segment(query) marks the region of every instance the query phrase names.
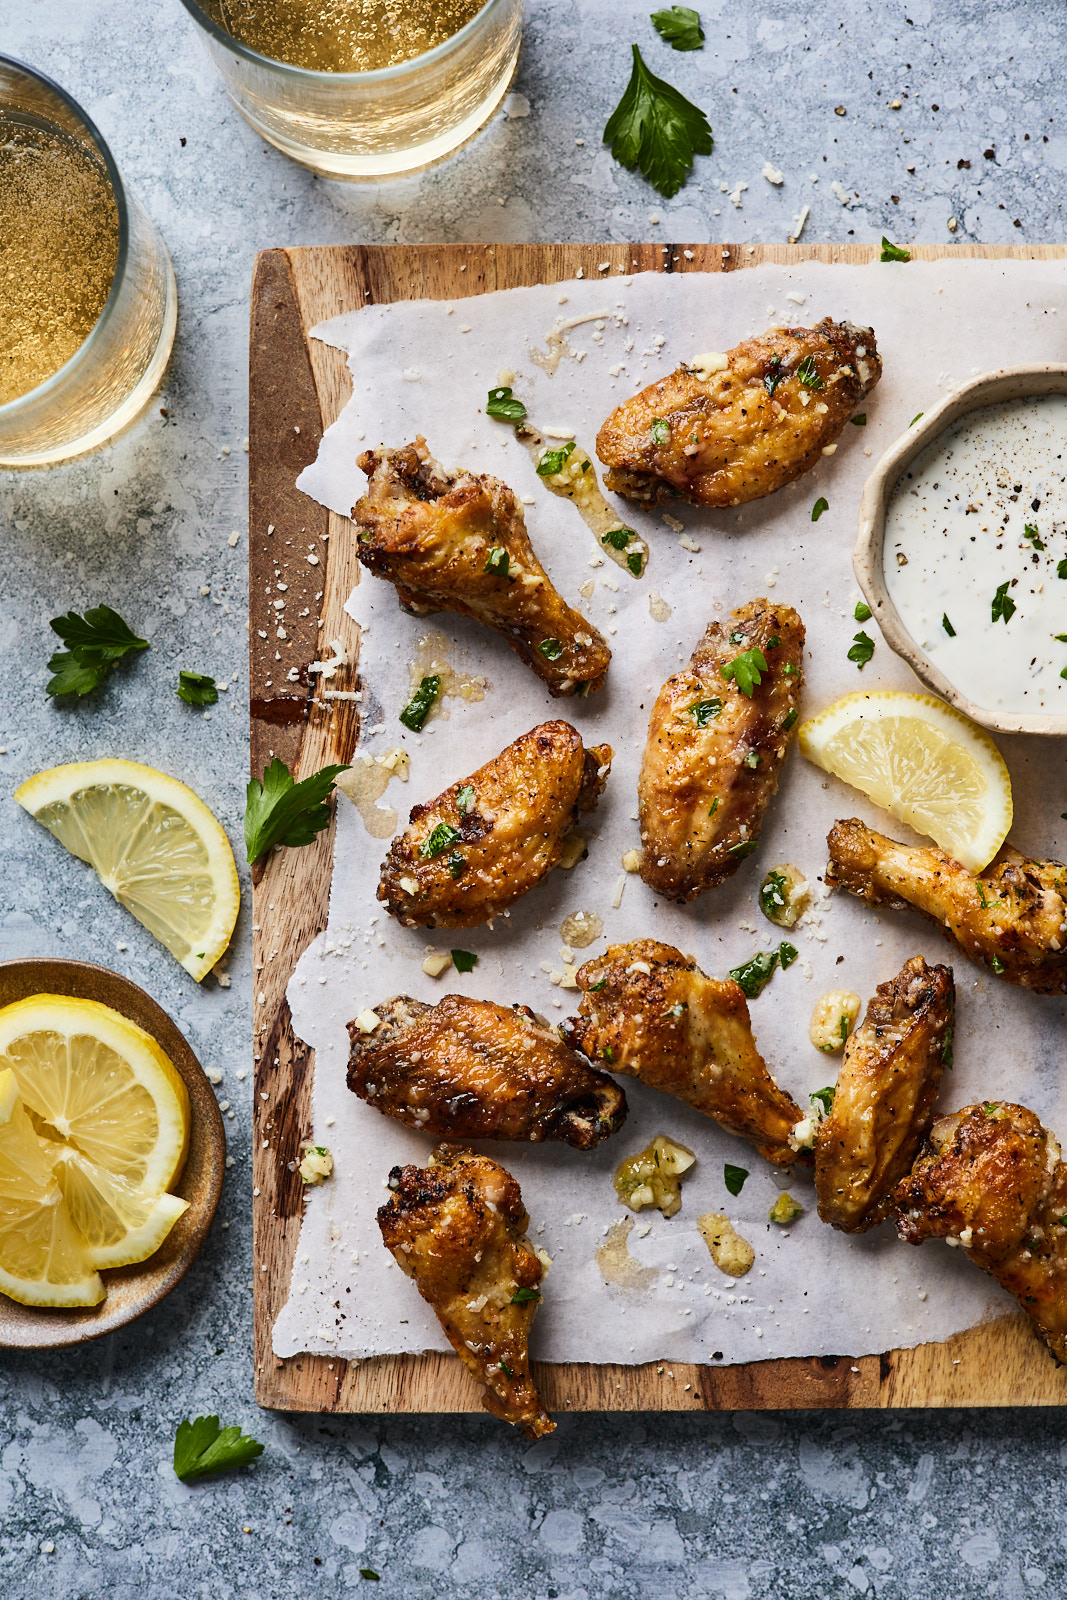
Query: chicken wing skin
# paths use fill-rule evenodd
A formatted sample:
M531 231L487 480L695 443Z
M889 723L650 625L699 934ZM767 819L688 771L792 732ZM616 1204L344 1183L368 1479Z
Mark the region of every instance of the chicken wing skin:
M872 330L826 319L810 329L777 327L739 344L726 354L724 368L711 372L685 364L620 405L601 426L595 447L606 467L605 487L645 504L680 497L698 506L731 507L768 495L809 471L834 444L858 403L880 379L881 364Z
M542 1264L524 1234L530 1223L516 1179L494 1160L471 1151L441 1145L435 1150L432 1165L394 1167L389 1175L390 1200L376 1213L384 1244L436 1314L449 1341L477 1381L485 1387L484 1408L501 1419L519 1425L527 1436L535 1439L555 1430L530 1375L528 1344L530 1328L541 1299Z
M1003 847L994 861L977 876L935 847L911 847L885 837L855 818L836 822L827 838L830 859L824 879L829 886L843 888L872 905L902 909L908 904L939 924L950 939L967 955L1007 981L1039 993L1067 993L1067 867L1057 862L1028 860L1009 846Z
M583 964L576 977L582 994L578 1017L568 1019L560 1029L566 1039L586 1056L678 1098L752 1144L767 1161L784 1166L811 1162L810 1152L796 1152L788 1138L804 1113L778 1086L756 1048L745 995L734 980L718 981L705 975L690 956L651 938L609 947L605 955Z
M666 681L652 711L638 788L642 844L641 876L652 889L674 900L688 901L731 876L757 845L767 806L773 797L798 715L805 629L795 610L760 597L732 613L728 623L711 622L686 668ZM752 652L764 665L754 686L735 664Z
M394 840L381 870L378 898L404 926L471 927L490 921L537 885L561 860L564 838L583 812L593 811L605 784L614 751L607 744L584 749L579 731L563 720L541 724L514 741L493 760L410 812L410 826Z
M896 1188L897 1228L903 1241L918 1245L930 1237L955 1240L966 1255L1016 1297L1059 1362L1067 1362L1067 1167L1060 1158L1060 1144L1033 1112L1017 1104L1000 1102L968 1106L935 1122L927 1144L911 1172Z
M353 508L352 517L359 528L358 555L367 570L394 583L401 606L419 616L443 610L474 618L501 633L556 697L596 690L603 686L611 654L600 632L562 599L535 555L527 533L522 507L509 487L491 476L462 471L448 472L432 458L422 436L400 450L364 451L357 463L369 479L367 492Z
M954 1019L954 984L951 970L944 966L929 967L920 954L910 959L893 979L879 986L869 1004L863 1021L848 1038L831 1112L817 1127L815 1146L815 1183L821 1220L846 1233L863 1232L890 1216L894 1187L908 1172L929 1129L944 1067L950 1065Z
M359 1097L398 1121L436 1136L457 1139L509 1139L530 1142L563 1141L580 1150L591 1149L615 1132L627 1117L625 1092L606 1074L591 1067L526 1007L513 1008L452 994L433 1006L401 995L376 1008L380 1023L367 1035L356 1022L348 1024L351 1042L347 1085Z

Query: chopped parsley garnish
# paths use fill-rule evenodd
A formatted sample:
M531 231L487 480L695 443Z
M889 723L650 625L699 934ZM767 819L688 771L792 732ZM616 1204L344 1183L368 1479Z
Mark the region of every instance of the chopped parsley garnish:
M812 1092L809 1096L809 1100L813 1107L817 1106L821 1108L821 1115L825 1117L831 1113L837 1086L827 1086L819 1090Z
M1045 543L1039 538L1039 531L1037 525L1024 525L1024 537L1031 542L1034 549L1039 550L1045 550Z
M705 38L698 14L695 10L686 6L674 5L668 10L664 9L651 14L650 19L660 36L677 51L691 51L701 48Z
M602 536L602 544L609 545L617 551L625 550L633 534L633 530L621 527L616 529L612 529Z
M765 389L769 396L773 396L784 375L781 370L782 364L782 358L779 354L770 357L768 365L773 369L764 375L763 381Z
M469 785L465 785L457 791L456 800L457 807L462 813L466 814L470 809L475 797L475 792L473 786Z
M510 1378L514 1377L513 1371L508 1364L502 1357L498 1363L500 1369Z
M748 1170L729 1163L724 1163L724 1183L729 1193L733 1196L739 1195L749 1174Z
M492 547L489 553L483 570L502 577L507 577L509 573L510 558L508 552L502 547Z
M825 387L824 381L820 375L813 355L809 354L797 367L796 374L802 385L809 390L817 391Z
M543 640L537 645L537 649L546 660L553 661L559 660L563 652L563 647L560 640L555 638L548 638Z
M951 1069L953 1066L953 1049L954 1027L950 1025L946 1028L941 1051L941 1060L944 1067Z
M784 971L796 959L798 951L791 945L784 942L775 950L761 951L740 967L730 970L730 975L738 984L747 998L754 999L760 994L770 979L776 967L780 964Z
M419 847L418 852L423 859L434 859L448 850L460 837L459 830L447 823L442 822L437 825Z
M654 443L661 444L669 442L671 435L671 425L667 420L658 418L651 423L651 436Z
M1016 610L1016 604L1008 593L1011 580L1007 580L998 587L991 605L991 616L992 622L1003 619L1005 626Z
M920 412L913 417L909 423L909 428L914 425L914 423L921 419L925 412Z
M285 763L276 757L265 769L262 782L252 778L247 787L244 827L247 860L252 865L277 844L295 848L312 843L316 835L329 825L331 813L326 801L339 774L349 768L343 764L329 765L297 783L292 777Z
M872 659L875 649L874 642L866 632L861 630L854 637L854 642L847 653L847 659L856 663L859 670L863 670L864 666Z
M839 1025L839 1035L843 1045L847 1042L849 1030L849 1020L846 1014L843 1013L840 1018Z
M761 886L758 897L761 910L771 921L777 921L781 913L786 912L789 903L786 894L786 880L782 873L771 869Z
M524 419L527 414L526 408L521 401L513 397L512 387L502 386L489 390L486 411L488 416L515 422Z
M854 610L854 619L858 622L864 622L870 619L872 615L871 608L862 600L856 603Z
M1067 642L1067 633L1053 636L1059 642Z
M684 183L695 155L710 155L713 147L712 131L706 115L672 86L649 71L635 43L631 78L621 99L605 126L603 141L610 146L613 157L630 170L637 168L665 198L672 197Z
M744 765L751 769L757 769L760 763L760 756L757 751L751 750L746 753L744 760Z
M771 636L767 639L766 644L768 649L776 649L780 647L781 643L781 639L777 636Z
M413 731L421 731L440 694L441 688L441 679L439 674L433 674L423 678L419 686L408 703L399 714L400 722Z
M997 954L994 953L991 959L991 968L995 974L1000 975L1005 971L1004 965Z
M781 669L782 673L787 676L798 675L799 669L797 666L791 663L785 663Z
M688 1008L688 1002L678 1002L668 1008L660 1014L661 1019L669 1017L676 1019L682 1018Z
M853 416L850 420L853 426L865 426L867 421L866 413L861 413Z
M798 712L794 706L786 715L781 725L782 731L790 731L795 724L798 718Z
M743 652L731 661L724 663L720 669L724 679L733 680L740 691L751 700L755 688L759 686L762 680L761 675L769 670L766 658L757 646Z
M1057 567L1057 577L1061 579L1067 579L1067 557L1058 562Z
M745 643L745 634L741 631L734 631L729 636L729 642L735 645Z
M718 808L720 802L719 797L715 797L712 801L708 814L709 817L713 816ZM1063 814L1065 820L1067 820L1067 814Z
M779 946L778 953L780 966L783 971L788 969L797 958L799 953L797 949L787 942L782 942Z
M757 848L757 839L747 839L728 847L728 851L741 859L745 858Z
M108 676L118 661L130 653L150 648L149 642L136 636L121 617L108 605L89 608L82 616L73 611L51 620L50 627L68 648L52 654L47 667L53 675L46 687L47 695L54 697L69 695L84 696L100 685Z
M189 705L198 706L211 705L217 703L219 696L215 680L212 676L181 669L179 675L179 685L174 694Z
M817 522L823 513L829 509L829 504L826 498L820 496L814 504L811 514L811 522Z
M263 1453L264 1445L243 1434L238 1426L220 1427L219 1416L213 1415L184 1420L179 1424L174 1443L173 1466L176 1477L185 1482L248 1465Z
M609 1045L604 1045L599 1052L599 1057L613 1063L615 1059L613 1048Z
M689 713L693 718L697 726L703 728L707 727L710 721L718 717L722 710L722 700L713 698L696 702L687 708Z
M467 864L465 858L457 852L453 852L449 857L447 863L450 875L453 880L457 880L462 874Z
M983 1104L983 1109L986 1115L991 1118L995 1117L997 1109L997 1103L987 1102Z
M477 954L460 949L453 949L450 953L455 970L460 973L470 973L477 963L478 959Z
M906 262L911 260L909 252L893 243L886 237L882 235L880 261L885 262Z
M956 631L946 613L942 617L942 626L944 630L949 637L956 637Z
M630 552L626 559L626 563L627 567L635 577L640 577L643 569L643 557L640 551Z
M558 474L575 448L575 441L572 440L554 449L546 450L537 464L536 471L539 476L545 477Z
M541 1294L539 1290L529 1287L519 1287L515 1292L511 1298L511 1304L526 1304L541 1299Z
M590 988L590 992L598 992L602 990L606 987L608 981L607 978L603 978L596 983L589 986Z

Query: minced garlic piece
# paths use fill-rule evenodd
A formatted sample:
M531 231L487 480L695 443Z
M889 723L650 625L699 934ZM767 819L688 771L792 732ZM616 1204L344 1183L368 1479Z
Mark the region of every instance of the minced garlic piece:
M614 1173L614 1185L620 1200L632 1210L637 1211L650 1207L658 1207L666 1218L675 1215L681 1208L680 1184L682 1176L692 1168L696 1159L694 1152L665 1135L656 1136L645 1149L623 1161Z
M783 1226L790 1224L803 1214L804 1207L787 1192L782 1192L768 1212L769 1220Z
M298 1169L303 1182L310 1186L316 1186L332 1175L334 1163L332 1155L326 1147L315 1146L307 1149Z
M640 870L641 858L641 854L639 850L635 849L630 849L624 853L621 859L621 864L627 873L636 873Z
M433 978L438 977L453 964L450 952L432 952L426 956L422 963L422 969L425 974Z
M718 372L727 370L729 366L729 359L725 353L715 352L707 352L694 356L690 366L701 381L706 379Z
M754 1249L744 1238L737 1233L726 1214L710 1212L697 1218L697 1226L707 1245L714 1262L723 1273L736 1278L744 1276L752 1267L755 1257Z
M355 1024L364 1034L369 1034L380 1025L381 1018L370 1008L365 1008L360 1011L355 1019Z
M851 991L833 990L826 993L816 1002L809 1025L809 1037L812 1044L823 1053L835 1053L843 1050L848 1036L854 1027L861 1005L860 996Z
M788 1144L792 1150L814 1149L815 1135L817 1123L813 1117L808 1117L797 1123L793 1128L788 1137Z

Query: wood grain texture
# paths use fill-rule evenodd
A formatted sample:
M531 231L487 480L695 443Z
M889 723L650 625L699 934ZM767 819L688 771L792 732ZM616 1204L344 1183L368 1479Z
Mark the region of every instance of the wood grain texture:
M258 256L253 280L250 357L250 625L252 770L257 777L275 751L300 778L329 762L351 760L359 735L355 704L328 699L328 691L355 687L355 666L343 666L327 683L307 669L345 635L343 604L359 576L347 523L298 493L293 482L351 392L344 355L307 336L316 322L363 305L412 298L452 298L576 277L609 279L630 271L715 272L812 260L858 265L876 258L876 247L860 245L692 245L659 242L639 245L474 245L311 248L267 251ZM478 1411L480 1392L457 1358L439 1353L348 1362L303 1354L281 1362L271 1352L271 1328L287 1297L303 1202L295 1168L310 1130L313 1054L294 1036L284 993L296 961L326 922L333 851L333 826L312 847L274 853L254 891L256 1137L254 1159L255 1337L256 1395L260 1405L290 1410L380 1413ZM851 1360L833 1355L716 1368L664 1362L634 1367L580 1364L540 1365L537 1379L549 1411L678 1410L1058 1405L1067 1403L1067 1370L1057 1367L1022 1315L1004 1317L945 1342ZM1065 259L1064 246L916 246L915 259ZM282 625L267 591L282 573L288 587Z

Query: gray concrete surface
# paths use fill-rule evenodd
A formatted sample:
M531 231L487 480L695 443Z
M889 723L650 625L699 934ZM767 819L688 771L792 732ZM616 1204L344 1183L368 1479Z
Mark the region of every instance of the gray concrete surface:
M93 460L44 474L0 474L5 601L0 611L0 793L43 765L105 753L141 758L187 777L239 838L246 770L245 554L246 315L252 257L259 246L344 241L595 239L782 240L806 203L808 239L913 239L983 241L1063 241L1067 148L1059 107L1067 18L1059 0L874 0L823 7L702 0L708 43L702 54L673 55L653 37L645 10L604 0L533 0L513 107L445 167L402 181L358 188L315 179L261 144L231 108L177 0L0 0L0 48L51 72L89 109L171 244L182 298L178 343L159 412ZM8 1598L293 1600L354 1594L634 1600L651 1592L745 1600L1061 1595L1067 1590L1063 1493L1067 1430L1061 1412L563 1418L555 1436L530 1449L489 1419L315 1419L259 1414L252 1398L250 1339L250 1022L249 916L243 913L229 970L233 986L196 988L49 839L4 799L0 956L47 952L107 962L148 987L181 1023L207 1065L221 1068L233 1162L217 1227L195 1271L163 1307L128 1330L75 1354L0 1358L0 1588ZM627 76L629 41L709 112L717 146L671 203L611 163L599 135ZM60 710L44 698L50 615L107 600L150 637L154 648L89 704ZM259 1465L237 1476L186 1489L167 1465L177 1421L213 1409L267 1442ZM207 722L170 695L177 663L236 681ZM760 176L766 160L785 174L780 189Z

